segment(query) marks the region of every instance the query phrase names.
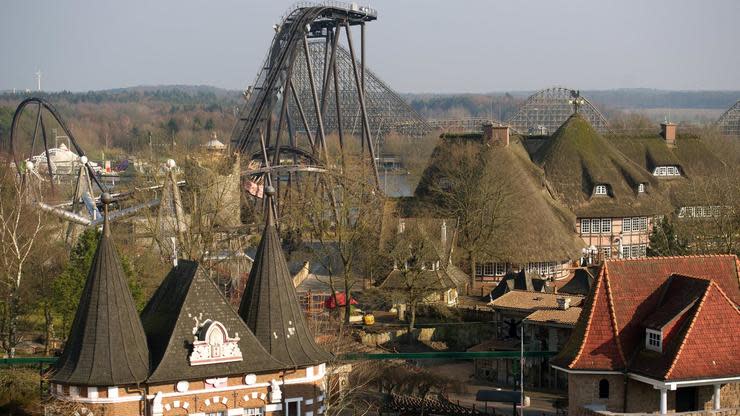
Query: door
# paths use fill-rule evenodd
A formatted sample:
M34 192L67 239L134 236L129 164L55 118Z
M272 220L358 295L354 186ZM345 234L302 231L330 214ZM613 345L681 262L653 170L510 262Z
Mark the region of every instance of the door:
M698 410L697 407L697 387L685 387L683 388L678 388L676 392L676 412L681 412L694 411Z

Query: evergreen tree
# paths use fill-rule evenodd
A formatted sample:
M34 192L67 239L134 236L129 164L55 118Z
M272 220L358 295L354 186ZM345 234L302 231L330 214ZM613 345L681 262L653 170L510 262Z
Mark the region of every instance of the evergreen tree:
M655 224L649 238L650 243L647 249L647 255L651 257L658 256L674 256L686 254L688 250L686 241L679 236L673 223L665 216L659 222Z

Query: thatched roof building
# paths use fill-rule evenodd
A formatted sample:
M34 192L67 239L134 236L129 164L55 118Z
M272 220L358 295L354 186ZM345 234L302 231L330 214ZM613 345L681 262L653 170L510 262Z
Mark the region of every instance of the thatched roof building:
M659 191L657 181L643 168L625 155L613 144L600 135L583 117L576 113L568 119L536 153L533 158L544 169L547 180L555 197L566 204L578 217L612 217L659 214L669 209L669 205Z

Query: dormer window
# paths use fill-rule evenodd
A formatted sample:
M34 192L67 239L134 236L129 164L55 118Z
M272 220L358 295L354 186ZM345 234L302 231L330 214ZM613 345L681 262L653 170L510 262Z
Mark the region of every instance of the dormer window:
M666 176L670 177L675 176L681 176L680 170L678 166L659 166L654 169L653 174L655 176Z
M650 329L646 329L646 343L645 345L647 349L659 352L662 352L662 331Z
M644 193L646 187L644 183L640 183L638 186L637 191L639 193Z
M594 195L608 195L608 186L604 184L599 184L601 185L596 185L594 189Z

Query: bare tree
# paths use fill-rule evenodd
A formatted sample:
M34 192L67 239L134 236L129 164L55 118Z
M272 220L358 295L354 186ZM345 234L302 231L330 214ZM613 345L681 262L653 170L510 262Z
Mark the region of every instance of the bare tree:
M422 199L433 203L431 210L444 217L455 218L459 221L457 245L463 250L469 269L471 278L475 279L475 263L482 257L492 258L497 255L495 242L501 233L514 220L514 193L511 181L516 180L503 172L496 172L496 167L489 166L494 148L476 143L469 142L452 144L443 147L444 154L437 150L419 188L424 195L419 195Z
M19 342L18 333L18 320L20 312L20 289L29 257L32 253L43 225L41 211L34 208L31 204L34 187L28 171L22 175L18 175L15 168L5 163L0 169L0 263L2 280L5 292L5 302L2 320L5 336L3 340L3 348L12 355L15 345Z
M351 293L361 277L372 276L376 269L379 237L384 197L371 185L369 169L362 163L352 159L352 155L345 155L346 169L341 172L333 172L315 180L304 180L300 190L292 190L292 198L282 198L288 201L283 206L281 218L286 218L286 224L281 224L281 228L288 227L302 230L306 240L312 247L312 258L328 271L327 283L335 297L335 304L340 305L336 298L337 288L341 284L345 299L344 322L348 324L350 317Z
M411 316L407 319L409 332L415 328L417 307L424 302L437 291L442 290L439 274L440 258L436 247L424 230L421 222L417 222L412 226L408 227L402 232L397 233L390 243L389 248L390 257L394 266L382 287L393 290L397 299L407 305Z

